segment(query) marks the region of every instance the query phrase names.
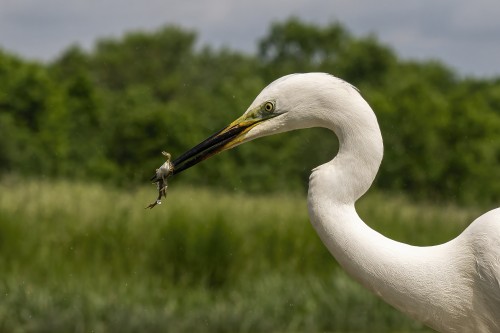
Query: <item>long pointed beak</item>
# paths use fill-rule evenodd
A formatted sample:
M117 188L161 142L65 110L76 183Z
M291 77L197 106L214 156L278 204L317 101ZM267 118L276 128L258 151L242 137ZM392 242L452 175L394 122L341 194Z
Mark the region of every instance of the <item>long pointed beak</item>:
M171 175L175 175L193 166L214 155L237 145L243 141L242 135L248 131L263 119L249 118L244 115L236 120L226 127L215 133L200 143L184 153L172 162L172 170ZM151 178L151 181L156 182L162 177L158 172Z
M214 155L237 145L242 140L237 140L252 127L257 123L240 123L236 121L230 125L215 133L200 143L183 154L173 161L173 168L174 166L173 176L193 166Z
M239 144L244 142L246 133L261 122L280 115L281 113L275 111L275 101L268 101L248 111L241 116L226 127L215 133L177 158L172 163L168 159L156 172L156 173L150 180L157 183L160 189L166 184L166 180L169 176L178 174L187 169L218 153L231 148Z

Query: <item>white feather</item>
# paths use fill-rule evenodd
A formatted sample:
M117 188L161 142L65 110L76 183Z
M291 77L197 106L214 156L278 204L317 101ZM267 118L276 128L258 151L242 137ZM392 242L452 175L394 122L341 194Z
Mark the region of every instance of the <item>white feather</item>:
M478 218L458 237L442 245L426 247L412 246L392 240L373 230L362 221L355 210L355 203L370 187L379 168L383 155L383 143L376 117L371 108L352 85L328 74L320 73L288 75L272 83L262 91L249 108L251 110L269 100L276 102L276 112L282 114L258 124L245 135L244 142L264 136L306 127L324 127L334 131L339 140L339 152L333 160L314 169L309 182L308 206L312 224L330 252L352 277L399 310L441 332L500 332L500 209L493 210Z

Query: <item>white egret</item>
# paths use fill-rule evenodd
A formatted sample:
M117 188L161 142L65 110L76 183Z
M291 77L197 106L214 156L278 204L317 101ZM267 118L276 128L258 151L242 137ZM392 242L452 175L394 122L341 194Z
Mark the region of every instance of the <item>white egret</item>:
M355 203L370 187L380 166L383 154L382 138L375 114L357 90L347 82L325 73L290 74L273 82L261 92L243 115L227 127L213 135L181 156L173 162L173 168L159 168L153 180L158 181L172 174L176 174L219 152L256 138L301 128L322 127L330 129L337 135L340 144L338 153L332 160L313 169L309 182L308 205L311 222L326 247L347 272L364 286L399 310L435 329L444 332L500 332L500 208L490 211L478 218L458 237L442 245L424 247L412 246L389 239L367 226L356 213Z

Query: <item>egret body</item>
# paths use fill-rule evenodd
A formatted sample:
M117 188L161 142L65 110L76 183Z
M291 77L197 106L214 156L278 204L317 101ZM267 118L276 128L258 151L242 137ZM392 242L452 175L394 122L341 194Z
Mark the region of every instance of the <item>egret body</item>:
M213 135L181 156L173 162L173 174L178 173L219 152L256 138L301 128L324 127L334 132L339 140L339 153L330 161L313 169L309 182L308 207L312 225L329 251L349 274L364 286L396 308L410 316L441 332L500 332L500 209L491 210L478 218L458 237L442 245L423 247L413 246L392 240L375 231L363 222L356 212L355 203L370 187L379 168L383 155L383 143L377 119L371 108L356 89L347 82L325 73L290 74L273 82L261 92L243 115L227 127ZM154 181L161 178L161 172L157 172Z

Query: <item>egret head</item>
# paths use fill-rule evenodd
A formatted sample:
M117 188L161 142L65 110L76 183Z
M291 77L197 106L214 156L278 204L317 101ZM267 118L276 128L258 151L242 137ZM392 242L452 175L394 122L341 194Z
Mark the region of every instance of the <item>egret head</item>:
M340 100L342 95L335 96L339 86L350 91L357 93L348 83L325 73L310 73L306 74L293 74L285 76L271 83L259 94L243 115L224 128L180 156L172 162L174 170L172 174L177 174L218 153L259 137L270 135L295 129L321 126L322 113L330 109L337 96ZM158 176L154 176L151 180L156 180Z

